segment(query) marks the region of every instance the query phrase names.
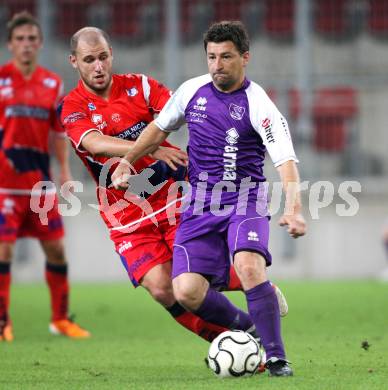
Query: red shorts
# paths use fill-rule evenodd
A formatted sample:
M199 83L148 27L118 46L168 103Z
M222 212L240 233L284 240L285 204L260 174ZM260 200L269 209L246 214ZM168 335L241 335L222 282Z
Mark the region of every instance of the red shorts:
M58 210L58 199L55 193L43 195L35 198L37 202L43 202L46 197L55 197L49 199L53 203L53 207L45 213L41 215L31 210L30 203L31 195L23 195L0 194L0 241L5 241L14 242L17 238L24 237L32 237L41 240L53 240L62 238L64 235L63 222Z
M111 238L115 245L116 250L120 257L123 264L126 269L131 280L134 286L137 287L146 273L156 265L165 263L172 260L172 249L177 225L170 225L165 211L158 215L158 227L148 219L144 221L136 230L130 233L125 233L118 231L111 231Z

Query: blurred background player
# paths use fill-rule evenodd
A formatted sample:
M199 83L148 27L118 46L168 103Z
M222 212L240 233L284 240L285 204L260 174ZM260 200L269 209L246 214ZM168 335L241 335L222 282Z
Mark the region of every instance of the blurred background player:
M110 231L110 236L134 286L143 286L157 302L167 309L177 322L209 341L218 335L224 328L203 321L177 303L172 293L171 274L172 246L175 235L176 226L169 223L168 216L171 209L176 210L175 205L177 199L168 200L169 186L176 180L185 180L186 169L182 166L175 173L170 167L172 163L185 165L187 154L166 143L151 156L146 156L134 166L136 173L151 166L153 173L150 180L155 188L168 178L168 183L154 193L142 194L144 198L132 199L133 203L128 203L124 192L111 187L110 173L102 183L103 167L109 165L109 157L123 157L144 128L163 107L170 97L170 91L160 83L144 75L136 74L118 75L112 73L112 51L108 35L102 30L91 27L85 27L74 34L71 40L71 49L70 62L79 73L80 79L78 86L66 96L61 107L61 119L74 148L96 182L102 217ZM237 276L234 271L230 276L228 290L242 289ZM276 289L285 315L287 309L287 304L280 291ZM145 203L151 208L144 215ZM253 326L249 319L247 329ZM154 223L154 217L158 222L158 227ZM120 202L125 204L124 208L120 207Z
M65 257L63 239L64 233L62 221L58 211L55 187L47 187L44 192L33 188L39 181L50 181L49 154L49 138L50 130L54 131L53 147L60 166L60 178L61 184L71 179L68 163L67 141L56 117L56 107L63 92L62 82L58 75L38 65L37 61L39 52L42 46L42 34L40 26L36 19L26 12L16 14L7 24L8 36L8 48L12 57L10 62L0 67L0 253L0 341L13 341L12 323L9 314L11 273L10 268L15 241L19 237L33 237L39 240L46 257L46 279L50 293L52 314L49 329L51 333L64 335L73 338L85 338L90 336L89 332L70 320L68 312L69 298L68 268ZM38 215L31 210L30 203L43 201L45 197L54 197L55 207L47 214L47 221L41 221Z
M387 219L383 228L382 236L382 240L386 257L386 261L388 262L388 219ZM384 281L388 281L388 265L379 273L378 278L379 280Z
M266 181L263 172L264 159L267 150L279 173L286 196L286 208L279 224L287 226L291 237L296 238L305 234L306 226L301 211L298 169L287 122L260 86L245 77L245 69L249 61L249 38L244 26L239 22L222 22L213 24L205 34L204 41L209 73L189 80L177 90L156 119L146 128L112 175L112 181L116 189L128 189L128 164L155 150L168 136L170 132L178 130L186 121L189 131L189 157L188 174L192 190L189 206L182 214L174 245L172 278L174 294L180 304L204 320L226 327L233 323L237 329L244 329L246 319L239 309L214 288L230 273L229 252L233 255L234 265L245 292L249 314L259 334L267 356L266 366L271 376L292 376L293 372L287 360L281 334L279 308L275 293L267 277L266 267L271 265L272 257L268 250L269 228L267 205L267 194L262 183ZM214 211L214 190L222 183L218 195L223 209ZM246 193L245 203L240 200L240 195Z

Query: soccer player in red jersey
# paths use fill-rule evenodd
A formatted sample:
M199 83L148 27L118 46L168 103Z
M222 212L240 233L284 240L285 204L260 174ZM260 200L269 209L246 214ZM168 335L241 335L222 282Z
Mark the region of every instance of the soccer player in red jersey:
M188 312L176 302L172 292L171 273L172 247L175 235L176 225L170 223L169 218L171 212L178 221L178 216L172 211L179 199L169 196L170 185L176 180L184 180L187 155L166 142L151 156L147 156L138 161L133 168L138 174L137 181L131 183L131 194L112 188L110 175L114 167L110 157L123 157L145 127L164 106L172 94L166 87L149 77L139 74L130 74L122 75L112 74L112 51L109 38L104 31L88 26L75 33L71 40L70 64L78 71L80 78L78 85L65 98L61 107L61 120L76 152L96 182L101 215L110 232L110 236L134 286L141 286L147 289L151 296L167 310L178 323L209 341L226 329L203 321L193 313ZM234 272L228 287L238 290L242 286ZM172 168L173 164L181 165L176 172ZM250 320L246 330L252 326Z
M69 287L67 275L67 265L64 252L63 238L64 232L61 218L59 214L54 186L48 186L44 191L37 189L36 184L42 181L50 184L49 153L49 136L51 129L55 134L53 147L60 165L61 183L71 180L68 162L67 142L60 124L56 116L56 107L63 93L63 85L58 75L38 65L37 60L39 51L42 46L42 33L39 23L27 11L15 15L8 23L8 48L12 56L11 61L0 67L0 254L0 341L13 341L12 323L9 316L10 286L11 279L10 268L15 240L20 237L33 237L38 239L47 259L45 274L50 293L52 314L49 329L51 333L64 335L73 338L85 338L91 335L69 319L68 313ZM41 220L38 215L31 210L30 202L48 201L50 197L55 206L48 214L46 220Z

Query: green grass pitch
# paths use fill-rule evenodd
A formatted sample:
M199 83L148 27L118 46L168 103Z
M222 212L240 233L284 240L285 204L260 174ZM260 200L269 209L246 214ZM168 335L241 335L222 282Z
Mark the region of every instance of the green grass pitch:
M280 286L287 297L291 313L282 321L284 337L289 358L292 362L295 373L294 378L270 378L265 374L247 378L219 380L205 366L203 360L207 352L208 344L177 325L164 310L155 303L141 289L133 290L129 284L73 285L71 310L77 314L77 320L94 334L90 340L70 340L48 334L48 297L45 285L13 285L12 290L12 302L11 313L14 324L15 339L13 343L0 343L0 389L94 389L235 389L269 389L328 390L335 389L364 390L388 388L388 285L371 282L281 282ZM245 308L243 294L236 292L228 295L238 304Z

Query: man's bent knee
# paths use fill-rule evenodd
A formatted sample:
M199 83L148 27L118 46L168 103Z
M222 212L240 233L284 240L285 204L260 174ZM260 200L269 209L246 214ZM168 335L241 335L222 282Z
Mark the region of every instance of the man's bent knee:
M42 248L45 253L46 257L48 263L57 265L61 265L66 264L66 262L63 241L61 240L52 240L48 241L41 241Z
M193 273L185 273L176 277L173 281L173 287L174 295L177 301L188 310L193 311L197 310L202 304L210 284L207 281L202 275Z
M238 252L235 256L234 261L234 265L237 273L240 279L245 290L254 287L258 284L265 282L267 280L265 259L260 255L256 253L248 252Z

